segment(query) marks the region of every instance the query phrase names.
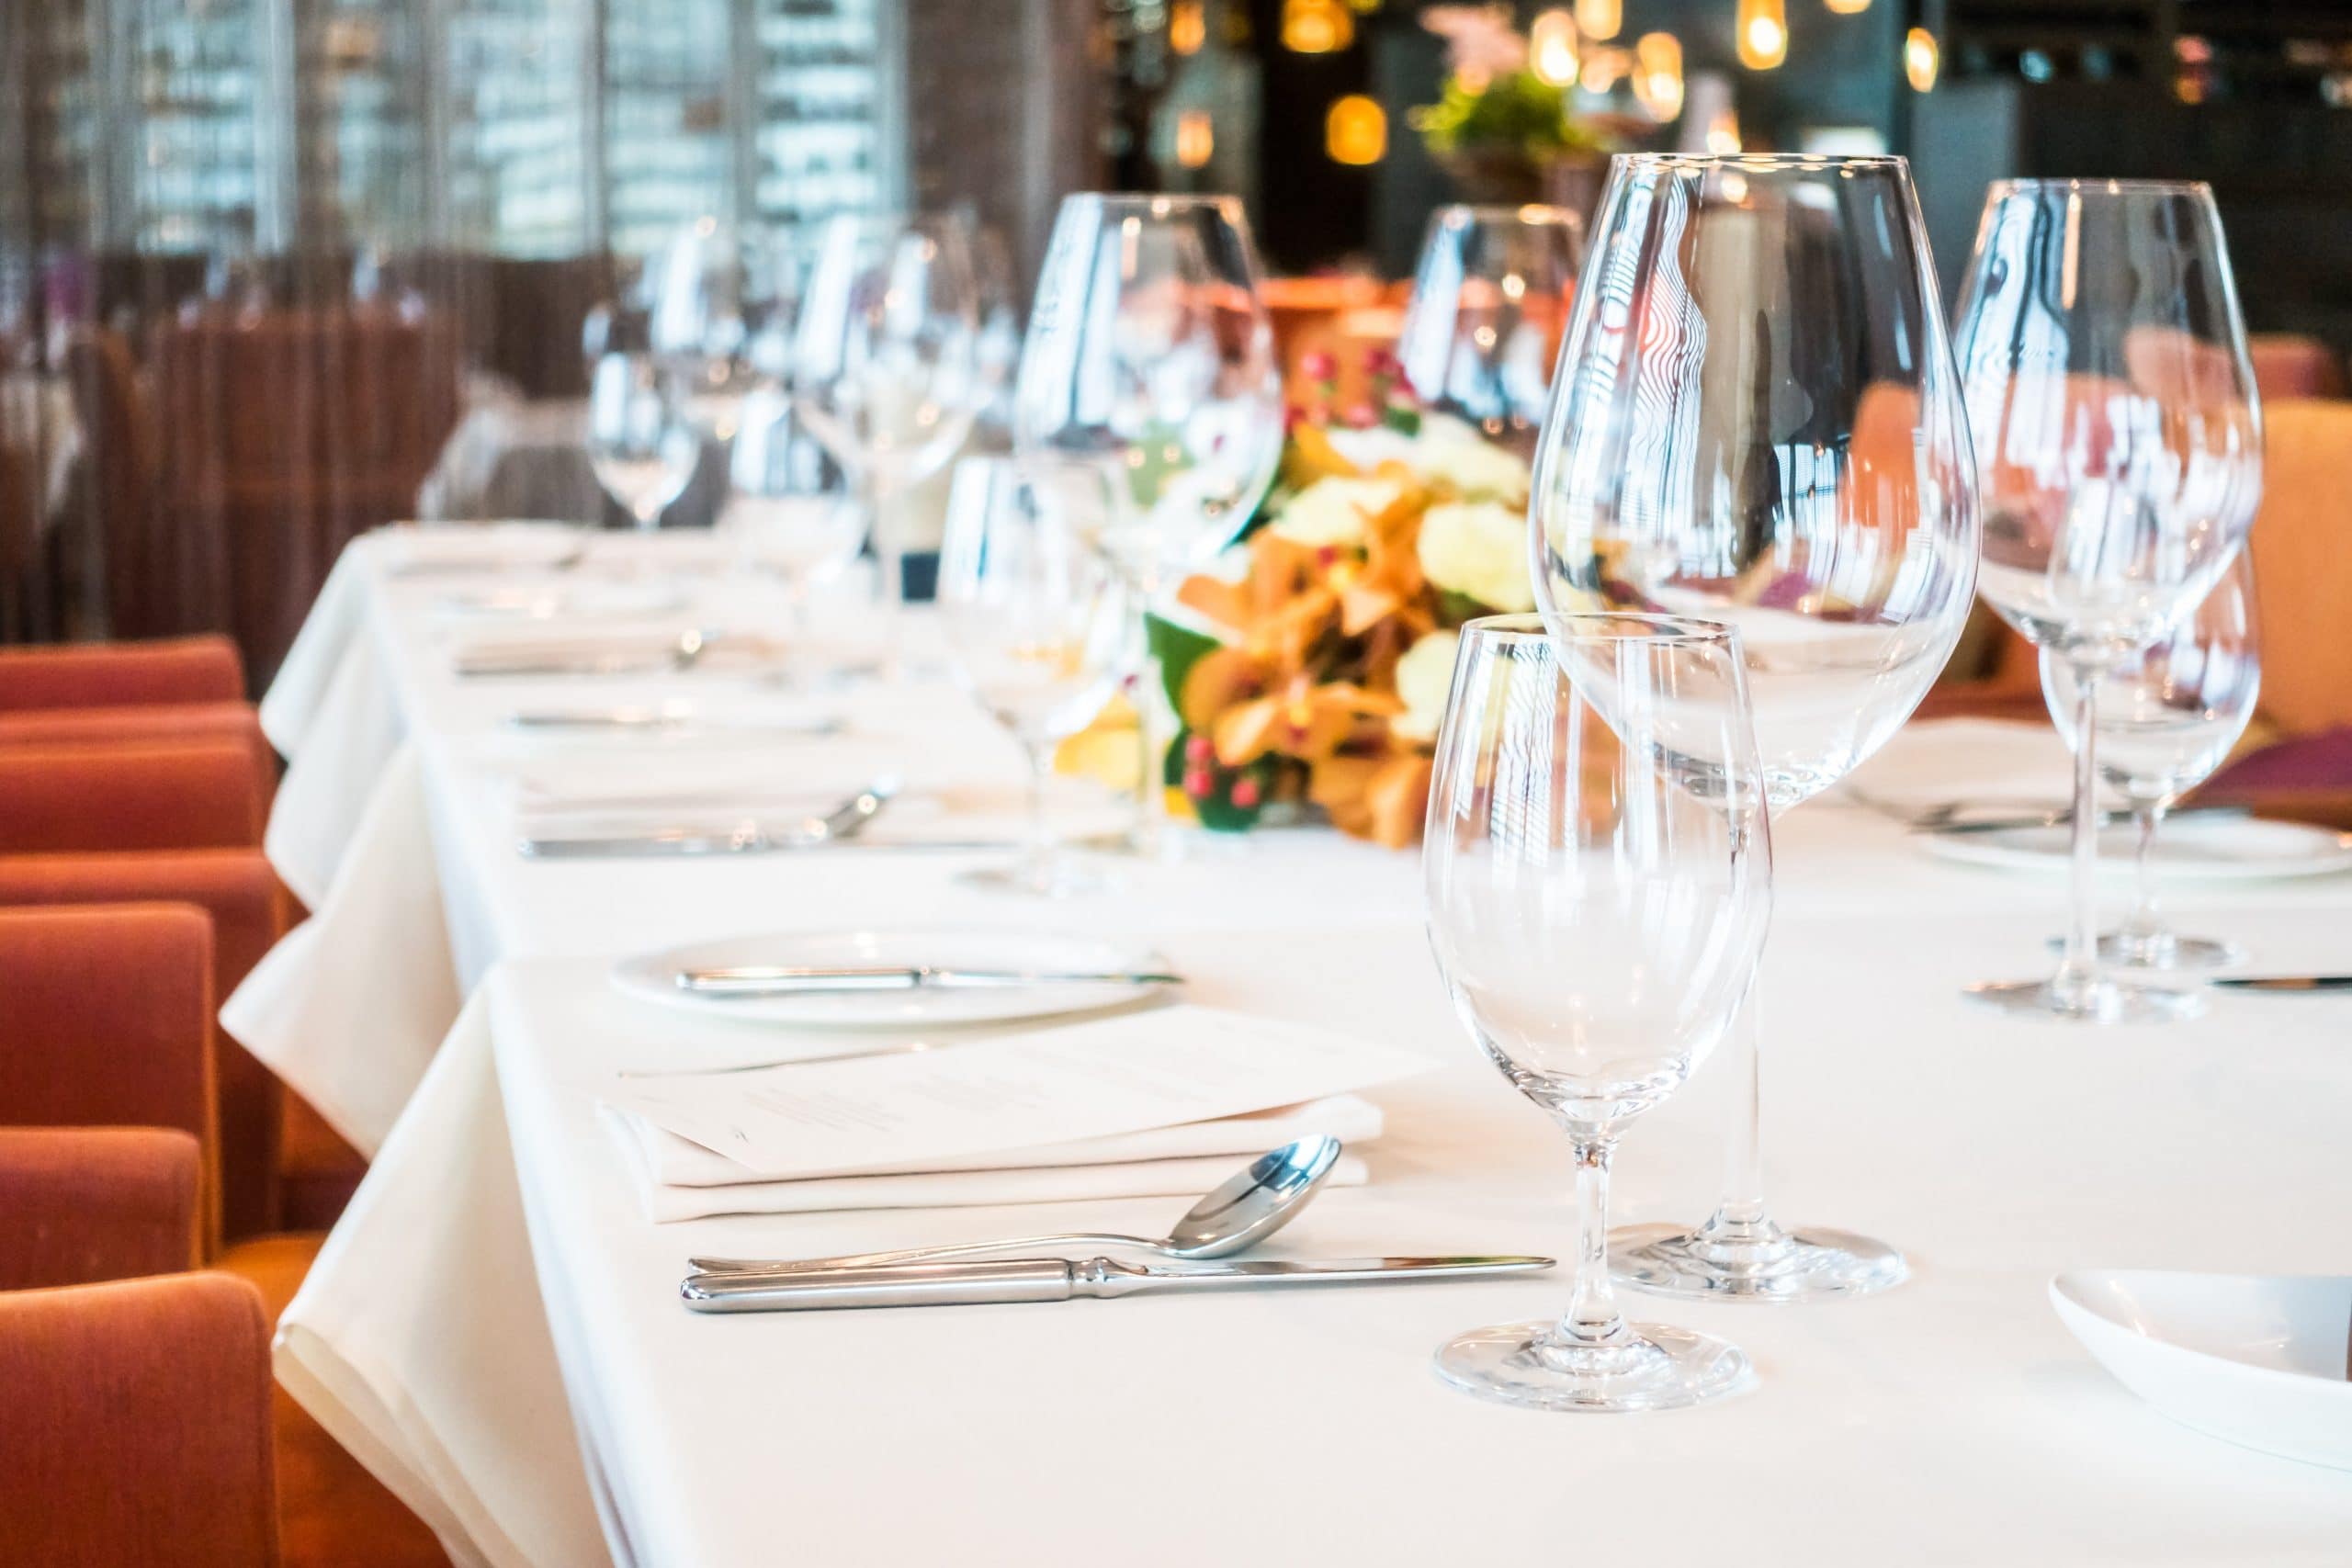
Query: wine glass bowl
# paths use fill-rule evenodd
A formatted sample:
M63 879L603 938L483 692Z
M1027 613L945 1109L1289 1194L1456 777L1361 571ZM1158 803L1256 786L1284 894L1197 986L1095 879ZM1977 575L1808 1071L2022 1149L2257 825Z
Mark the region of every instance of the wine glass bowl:
M616 346L624 338L616 330L591 364L585 443L596 480L640 529L658 528L663 512L678 499L693 478L702 454L702 439L686 416L683 386L657 355L639 347Z
M1724 1034L1750 982L1770 914L1770 842L1736 634L1722 626L1671 617L1608 614L1484 618L1464 627L1434 766L1423 858L1431 949L1464 1029L1508 1079L1569 1134L1579 1181L1576 1297L1563 1318L1476 1330L1440 1350L1440 1375L1468 1391L1512 1404L1576 1410L1664 1409L1724 1396L1751 1381L1746 1358L1724 1342L1674 1327L1626 1324L1612 1303L1606 1258L1606 1184L1611 1146L1625 1125L1671 1095Z
M1583 248L1583 221L1565 207L1447 206L1431 214L1396 353L1404 379L1421 411L1464 420L1487 440L1505 446L1524 458L1533 450Z
M1530 512L1538 604L1547 616L1610 609L1704 617L1738 627L1762 778L1772 812L1791 809L1838 781L1889 739L1928 692L1961 637L1973 599L1979 511L1969 429L1919 212L1904 160L1885 157L1634 155L1614 159L1572 309L1536 459ZM1765 1210L1755 1107L1754 1004L1734 1034L1743 1085L1722 1203L1699 1228L1652 1227L1619 1237L1618 1275L1645 1289L1767 1303L1811 1300L1879 1291L1906 1277L1902 1255L1882 1243L1836 1231L1783 1231Z

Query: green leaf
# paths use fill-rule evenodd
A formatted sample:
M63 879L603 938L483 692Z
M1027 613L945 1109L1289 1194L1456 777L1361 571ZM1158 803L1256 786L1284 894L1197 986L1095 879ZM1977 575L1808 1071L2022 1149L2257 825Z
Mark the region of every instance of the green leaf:
M1159 666L1163 687L1172 706L1182 712L1182 694L1185 680L1202 656L1223 646L1216 638L1152 615L1146 615L1148 648L1151 657Z
M1240 769L1227 769L1212 760L1206 765L1210 784L1206 796L1187 795L1204 828L1215 832L1243 832L1256 825L1272 791L1276 760L1264 756ZM1186 743L1193 732L1182 728L1165 754L1162 777L1167 787L1182 790L1187 767ZM1237 805L1232 798L1233 788L1245 778L1254 780L1258 792L1256 803L1247 807Z

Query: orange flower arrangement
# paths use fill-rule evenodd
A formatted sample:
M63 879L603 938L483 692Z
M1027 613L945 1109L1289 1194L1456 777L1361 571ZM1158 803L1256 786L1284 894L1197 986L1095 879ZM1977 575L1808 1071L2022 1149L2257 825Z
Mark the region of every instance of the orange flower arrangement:
M1355 432L1304 423L1293 430L1281 484L1242 547L1239 575L1203 574L1184 581L1174 597L1197 625L1156 620L1152 642L1181 729L1165 761L1165 783L1207 827L1238 831L1255 823L1270 805L1298 802L1319 808L1341 831L1398 848L1419 840L1430 781L1432 743L1452 666L1455 626L1477 615L1528 608L1524 536L1525 466L1458 423L1404 417Z

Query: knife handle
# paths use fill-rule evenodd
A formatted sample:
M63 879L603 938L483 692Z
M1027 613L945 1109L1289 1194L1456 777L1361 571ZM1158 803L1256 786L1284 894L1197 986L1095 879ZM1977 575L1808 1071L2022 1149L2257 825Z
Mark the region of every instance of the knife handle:
M818 1310L947 1304L1069 1301L1075 1292L1072 1263L1063 1258L1031 1258L818 1271L799 1275L699 1273L686 1277L679 1290L688 1309L707 1313Z

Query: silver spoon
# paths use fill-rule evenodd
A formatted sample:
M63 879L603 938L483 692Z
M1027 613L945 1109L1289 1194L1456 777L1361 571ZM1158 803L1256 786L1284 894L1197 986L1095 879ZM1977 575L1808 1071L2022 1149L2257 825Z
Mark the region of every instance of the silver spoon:
M695 1271L729 1274L779 1274L919 1262L1010 1251L1032 1251L1064 1247L1103 1247L1143 1250L1178 1260L1211 1259L1242 1252L1279 1230L1302 1210L1326 1180L1342 1150L1338 1139L1318 1134L1269 1151L1189 1209L1164 1238L1153 1239L1115 1234L1071 1233L794 1260L690 1258Z

